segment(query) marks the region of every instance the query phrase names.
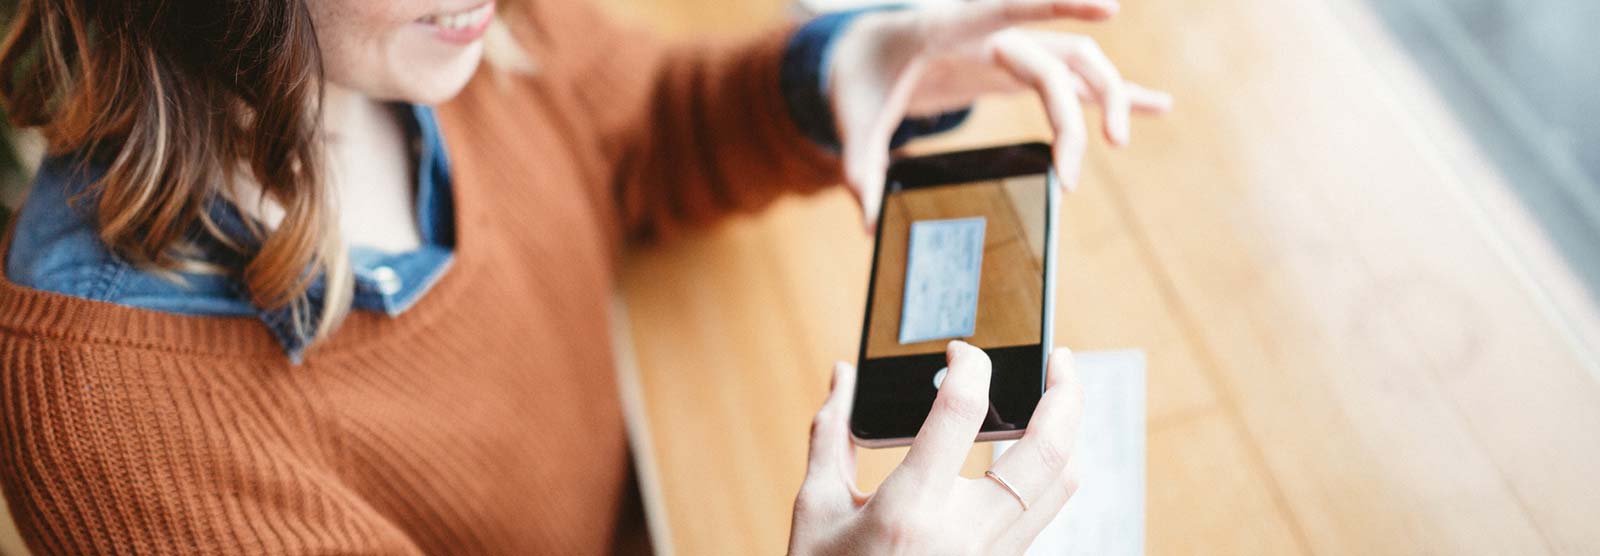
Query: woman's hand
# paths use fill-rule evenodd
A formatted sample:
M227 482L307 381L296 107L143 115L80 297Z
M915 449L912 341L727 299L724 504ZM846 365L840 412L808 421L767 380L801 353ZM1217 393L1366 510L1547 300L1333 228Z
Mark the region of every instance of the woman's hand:
M855 385L855 369L842 362L835 365L832 392L814 419L807 475L795 502L789 551L790 555L859 554L1021 554L1076 490L1077 481L1072 449L1082 409L1082 394L1068 349L1058 349L1050 356L1047 388L1023 437L990 468L1027 500L1027 511L1002 485L988 478L968 479L958 475L989 408L990 360L981 350L963 342L950 342L947 352L949 370L930 413L901 464L874 494L863 494L854 486L855 456L848 423Z
M1119 8L1115 0L978 0L863 15L844 32L835 48L828 80L848 184L862 205L868 228L877 219L892 134L904 117L931 115L967 106L979 95L1032 88L1040 96L1055 132L1054 156L1058 176L1069 189L1076 187L1087 135L1080 102L1093 102L1102 106L1104 135L1111 144L1121 146L1128 142L1130 112L1161 113L1171 109L1171 95L1127 82L1090 37L1067 33L1016 28L1020 24L1066 18L1095 21L1110 18Z

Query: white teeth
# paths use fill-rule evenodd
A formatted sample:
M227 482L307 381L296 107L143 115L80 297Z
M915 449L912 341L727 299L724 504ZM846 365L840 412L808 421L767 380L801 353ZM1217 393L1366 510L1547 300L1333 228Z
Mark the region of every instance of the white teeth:
M449 30L459 30L475 26L482 23L492 12L492 4L487 4L467 11L450 14L442 14L425 17L422 21Z

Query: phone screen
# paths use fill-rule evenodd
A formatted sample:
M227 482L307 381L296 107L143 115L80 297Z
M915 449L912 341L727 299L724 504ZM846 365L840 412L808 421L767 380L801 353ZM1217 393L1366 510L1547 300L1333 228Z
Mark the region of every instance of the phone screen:
M891 172L881 216L866 318L853 427L859 439L907 438L914 435L929 410L943 376L946 344L957 338L986 350L993 364L990 414L983 426L983 432L1019 431L1025 427L1042 391L1044 362L1046 358L1051 183L1047 156L1028 150L1017 160L1006 161L1005 150L990 150L990 172L979 171L968 163L956 172L923 167L912 171Z

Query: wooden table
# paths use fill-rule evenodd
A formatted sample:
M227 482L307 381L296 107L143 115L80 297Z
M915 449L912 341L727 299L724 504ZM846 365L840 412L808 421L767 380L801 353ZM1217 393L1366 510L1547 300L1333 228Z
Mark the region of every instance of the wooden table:
M1600 395L1596 311L1549 245L1364 8L1357 1L1129 0L1115 22L1089 29L1130 78L1175 92L1178 110L1166 119L1136 122L1131 149L1091 148L1083 188L1065 201L1057 342L1080 350L1138 346L1148 352L1148 547L1151 553L1523 554L1600 552ZM793 496L802 478L809 418L826 393L829 364L856 354L871 247L847 195L836 192L784 202L760 217L742 218L679 242L633 253L623 273L618 326L624 386L652 526L664 551L685 554L773 554L784 550ZM669 34L740 30L784 17L783 0L728 4L719 0L618 0L623 12L652 20ZM1017 98L986 100L966 129L922 150L1047 137L1036 101ZM861 482L871 489L904 452L862 451ZM981 445L970 457L967 473L982 472L989 450Z

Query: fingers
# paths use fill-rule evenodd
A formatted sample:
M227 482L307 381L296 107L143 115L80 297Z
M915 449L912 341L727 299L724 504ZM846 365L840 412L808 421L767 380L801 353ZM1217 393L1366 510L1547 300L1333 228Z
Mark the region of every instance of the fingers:
M1166 92L1147 88L1127 81L1127 88L1132 109L1136 112L1149 115L1163 114L1171 111L1174 103L1172 95Z
M1055 132L1054 157L1058 176L1069 190L1076 190L1081 172L1082 159L1087 143L1087 133L1071 72L1048 51L1025 35L1008 31L996 34L993 42L995 61L1020 81L1035 89L1043 102L1048 117Z
M1070 349L1065 347L1057 347L1052 350L1047 364L1046 393L1059 387L1080 389L1073 394L1081 397L1081 386L1076 369L1074 356Z
M991 469L1015 486L1033 504L1045 504L1057 499L1064 503L1065 497L1056 497L1055 489L1061 488L1062 478L1069 470L1082 412L1082 390L1076 374L1070 349L1060 348L1051 353L1046 390L1030 421L1024 436L1002 455Z
M947 349L948 372L940 387L932 408L897 473L908 472L925 479L955 478L970 449L989 410L989 388L991 365L989 357L981 350L962 341L951 341Z
M1076 37L1077 47L1069 50L1065 56L1068 66L1084 78L1086 84L1097 93L1103 109L1103 128L1106 139L1114 145L1123 146L1128 142L1131 102L1126 84L1117 69L1093 40L1086 37ZM1058 39L1068 37L1064 35L1054 35Z
M1107 123L1106 128L1108 140L1114 140L1111 136L1114 128L1119 128L1125 144L1127 137L1127 113L1162 114L1172 110L1173 98L1169 93L1145 87L1122 79L1119 72L1093 39L1077 35L1042 31L1029 34L1054 55L1066 61L1074 71L1074 83L1081 101L1100 103L1106 110ZM1113 125L1111 118L1113 113L1120 113L1121 121Z
M1173 97L1165 92L1144 87L1130 81L1124 81L1130 104L1131 112L1142 115L1159 115L1171 111L1173 103ZM1072 78L1074 89L1081 103L1100 103L1100 94L1089 86L1081 76L1073 73Z
M1103 126L1107 140L1118 146L1126 145L1129 138L1129 123L1130 113L1160 114L1169 111L1172 105L1172 96L1164 92L1150 89L1125 81L1115 66L1093 39L1084 36L1049 32L1035 32L1030 35L1053 54L1066 61L1080 79L1077 83L1081 99L1095 101L1102 105L1105 120Z
M963 4L938 15L930 29L931 33L928 37L932 40L953 40L976 37L1026 23L1065 18L1093 21L1105 20L1115 14L1120 6L1115 0L982 0Z
M1067 470L1045 489L1030 501L1030 508L1013 521L1009 522L994 544L991 553L998 554L1023 554L1041 532L1057 517L1064 506L1077 491L1079 483L1079 465L1076 459L1067 465ZM998 503L1016 505L1013 500L1007 499ZM984 487L993 488L997 485L978 485Z
M801 492L832 503L850 499L854 476L854 455L849 430L849 417L854 396L856 371L853 366L843 362L835 363L832 381L832 390L814 419L811 430L810 452L806 480Z

